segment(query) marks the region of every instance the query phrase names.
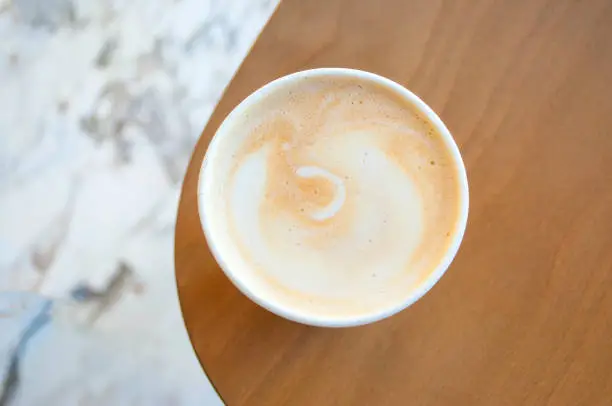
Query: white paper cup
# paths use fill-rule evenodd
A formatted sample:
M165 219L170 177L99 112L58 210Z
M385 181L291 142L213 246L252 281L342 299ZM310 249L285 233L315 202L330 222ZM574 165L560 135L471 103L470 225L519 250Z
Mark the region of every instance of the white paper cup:
M201 224L211 252L226 275L239 290L253 301L264 308L286 319L305 324L324 327L344 327L368 324L388 317L408 307L428 292L447 270L459 249L467 223L469 202L468 184L465 167L458 148L450 132L435 112L417 96L396 82L376 74L358 70L342 68L322 68L298 72L276 79L257 90L241 102L225 119L218 129L207 150L199 176L198 187L198 204ZM212 175L208 164L215 155L219 153L218 146L220 138L231 136L231 132L225 130L251 106L257 103L265 95L292 81L315 76L332 76L349 77L356 80L377 84L390 90L404 98L426 116L443 139L452 158L455 168L459 185L458 214L456 225L446 252L441 257L435 269L416 287L407 291L405 297L384 310L357 317L335 314L313 315L256 292L239 271L228 266L228 262L218 244L219 233L211 225L210 219L215 216L214 210L210 209L203 197L211 187Z

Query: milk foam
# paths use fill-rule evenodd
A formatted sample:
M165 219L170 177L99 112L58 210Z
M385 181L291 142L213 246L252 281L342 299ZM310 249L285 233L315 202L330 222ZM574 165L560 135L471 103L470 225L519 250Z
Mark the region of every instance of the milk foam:
M211 231L217 236L216 243L226 262L258 295L313 314L338 314L355 315L384 309L421 283L435 268L444 254L457 225L459 189L455 164L442 137L417 109L392 91L377 84L339 77L315 77L287 83L247 107L225 127L213 151L206 156L210 182L204 191Z

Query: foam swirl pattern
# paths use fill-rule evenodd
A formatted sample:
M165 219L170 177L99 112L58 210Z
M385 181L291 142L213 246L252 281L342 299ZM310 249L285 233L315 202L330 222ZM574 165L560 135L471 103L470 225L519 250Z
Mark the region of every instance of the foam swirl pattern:
M422 282L439 263L457 226L459 190L455 165L444 141L424 115L396 93L378 84L331 76L302 79L278 86L254 103L247 102L222 129L226 134L219 139L212 154L208 154L205 165L211 166L209 187L202 192L210 211L210 226L219 237L217 247L223 254L227 267L240 270L256 293L314 315L329 313L352 316L384 309Z

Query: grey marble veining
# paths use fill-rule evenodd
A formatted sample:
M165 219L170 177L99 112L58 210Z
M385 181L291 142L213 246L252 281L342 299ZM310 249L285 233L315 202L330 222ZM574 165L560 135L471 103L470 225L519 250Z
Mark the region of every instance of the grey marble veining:
M0 292L0 378L0 405L113 405L218 404L219 400L205 378L189 344L180 315L173 273L173 232L180 185L192 148L221 94L276 5L277 0L94 0L0 0ZM20 299L8 292L32 292Z

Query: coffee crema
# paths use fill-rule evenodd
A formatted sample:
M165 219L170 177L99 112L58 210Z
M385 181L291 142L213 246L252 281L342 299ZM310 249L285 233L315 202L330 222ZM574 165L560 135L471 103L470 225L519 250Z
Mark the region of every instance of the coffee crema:
M394 89L363 79L330 75L317 75L273 84L262 93L246 100L223 125L205 160L208 180L199 197L206 204L208 226L215 237L215 248L227 268L247 285L254 295L310 315L331 315L351 317L377 313L394 306L425 281L441 262L457 229L461 192L457 166L448 144L422 111Z

